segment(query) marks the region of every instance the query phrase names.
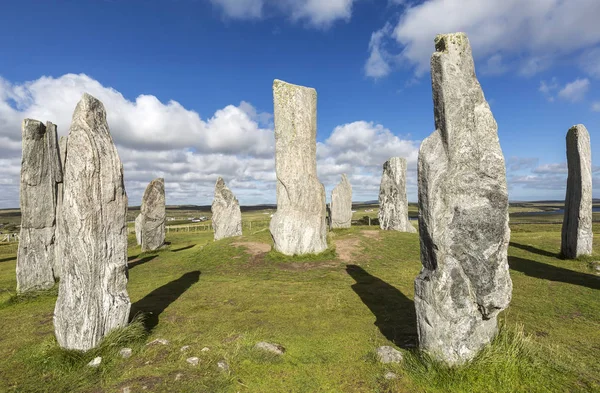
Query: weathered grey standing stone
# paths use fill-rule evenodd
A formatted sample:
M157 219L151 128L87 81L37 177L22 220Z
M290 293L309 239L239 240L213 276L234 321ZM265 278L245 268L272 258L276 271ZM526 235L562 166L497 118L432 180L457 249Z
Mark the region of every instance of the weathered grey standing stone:
M331 211L331 228L350 228L352 217L352 187L345 174L343 174L340 183L332 190L330 207Z
M135 220L135 229L136 241L138 245L142 245L142 228L143 218L142 214L138 214L138 215Z
M406 170L407 164L405 159L400 157L393 157L384 163L379 195L379 211L378 216L381 230L393 230L403 232L415 233L417 231L410 222L408 218L408 202L406 194Z
M576 258L583 255L591 255L593 251L592 212L592 170L590 136L584 125L580 124L570 128L566 136L568 171L567 187L562 232L561 253L564 258Z
M56 236L54 268L54 274L55 278L60 278L61 264L63 252L62 249L62 243L60 240L60 227L62 224L62 211L63 189L63 183L62 181L58 183L57 192L56 219L56 230L55 232ZM62 136L59 140L59 153L61 169L61 172L64 173L66 154L67 136Z
M226 185L223 179L219 177L215 185L214 198L211 208L212 214L212 225L214 229L214 240L219 240L225 238L238 236L242 236L242 221L241 212L238 200Z
M130 308L130 302L127 292L127 227L126 223L127 199L123 181L123 168L109 131L103 103L85 93L74 111L67 146L64 179L62 219L60 238L63 245L62 271L57 302L54 313L54 324L56 337L60 346L67 349L86 350L94 348L111 330L127 325Z
M422 269L415 282L415 304L420 347L435 358L450 364L460 364L473 358L497 333L497 314L507 307L511 299L512 285L508 270L507 251L510 234L508 223L508 198L504 160L498 139L496 123L476 77L470 44L465 33L437 35L435 42L436 51L431 58L431 70L436 131L423 141L420 149L418 167L419 191L419 219Z
M277 181L277 211L273 216L270 223L270 230L276 250L287 255L319 253L327 249L326 205L325 190L317 178L316 163L316 102L317 98L315 89L290 84L276 79L273 84L275 136L275 158Z
M147 187L142 198L141 211L141 251L149 251L156 250L165 244L165 228L166 214L164 180L163 178L158 178L151 181Z
M48 121L45 127L41 122L30 119L24 119L22 126L22 159L20 193L21 223L20 240L18 248L16 272L18 292L24 292L51 288L55 282L54 271L55 247L56 208L58 183L62 182L62 173L59 156L56 126Z

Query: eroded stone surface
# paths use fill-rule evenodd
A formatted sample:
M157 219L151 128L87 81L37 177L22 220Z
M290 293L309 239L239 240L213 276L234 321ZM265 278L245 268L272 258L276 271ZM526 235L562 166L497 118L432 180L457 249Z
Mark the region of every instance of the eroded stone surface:
M164 245L165 239L165 224L166 218L164 178L158 178L151 181L148 185L143 195L141 207L141 247L142 251L150 251L155 250Z
M408 215L408 202L406 194L406 159L399 157L393 157L384 163L379 195L379 211L378 216L381 230L393 230L403 232L415 233L416 230L409 220Z
M142 214L138 214L138 215L135 220L135 231L136 241L138 245L142 245L142 232L143 218Z
M592 212L592 170L590 136L584 125L580 124L570 128L566 136L568 169L568 176L562 232L561 253L565 258L576 258L583 255L591 255L593 251Z
M60 278L61 262L63 253L62 248L62 243L60 240L60 232L59 228L62 224L62 211L63 189L63 183L62 181L58 183L57 192L56 219L56 225L55 238L56 236L55 247L54 274L55 278ZM67 136L62 136L59 140L59 149L61 172L64 173L66 154Z
M270 230L276 250L287 255L297 255L322 252L327 249L326 205L325 190L317 178L316 163L316 103L317 97L315 89L290 84L276 79L273 84L274 104L275 139L276 148L275 157L277 181L277 211L273 216L270 223Z
M24 119L22 126L22 159L20 193L21 224L20 239L17 255L16 275L17 279L17 292L24 292L51 288L55 282L54 270L55 266L55 249L56 211L58 184L62 182L62 169L60 163L56 126L48 121L45 127L41 122L30 119Z
M225 184L223 179L219 177L215 186L214 199L211 207L212 215L212 223L214 230L214 240L218 240L229 237L242 236L242 221L241 212L238 200Z
M282 345L266 342L259 342L253 347L256 349L275 354L276 355L282 355L285 353L285 349Z
M420 149L418 170L419 184L419 217L422 270L415 282L415 304L420 347L434 357L449 364L460 364L473 358L497 333L497 314L507 307L511 299L512 285L508 270L507 251L510 234L508 223L508 198L504 160L498 139L496 123L476 77L470 44L464 33L437 35L435 42L437 52L432 55L432 80L436 131L423 141Z
M85 93L74 111L67 144L67 155L65 164L62 213L63 225L59 227L63 253L61 278L54 316L55 335L60 346L67 349L88 350L95 347L111 330L127 325L131 303L127 293L127 228L126 222L127 198L123 182L123 168L110 134L103 103Z
M332 191L330 209L331 207L331 228L350 228L352 217L352 187L345 174L343 174L340 182Z
M390 346L382 346L376 349L377 358L380 362L385 364L390 363L398 363L402 362L403 358L402 353L396 349Z

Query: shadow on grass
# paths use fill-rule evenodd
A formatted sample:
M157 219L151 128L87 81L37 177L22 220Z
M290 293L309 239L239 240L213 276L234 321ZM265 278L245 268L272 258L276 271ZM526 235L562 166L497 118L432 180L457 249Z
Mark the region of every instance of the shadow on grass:
M156 256L158 255L152 255L140 259L138 260L134 260L130 262L128 262L128 268L129 270L133 268L151 261L158 257Z
M555 258L560 258L560 257L559 253L554 253L550 252L534 247L517 243L511 242L508 244L512 247L518 248L529 252L543 256Z
M13 261L11 260L16 260L16 256L14 257L7 258L1 259L0 258L0 263L4 262Z
M196 244L194 244L180 248L171 250L173 252L177 252L182 251L195 247Z
M414 302L408 298L397 289L384 281L370 274L360 267L356 265L348 265L346 268L348 274L357 282L351 286L354 291L375 316L376 318L375 324L386 338L401 348L412 348L416 346L417 340L416 311L415 311Z
M174 302L195 283L199 281L201 271L194 271L184 274L179 278L168 283L156 289L132 305L130 315L130 320L133 320L138 313L145 313L144 326L149 333L153 328L157 326L159 319L159 315L170 305Z
M587 287L593 289L600 289L600 277L563 268L526 259L510 256L509 258L509 266L511 270L519 271L530 277L538 278L557 282L561 282L576 285Z

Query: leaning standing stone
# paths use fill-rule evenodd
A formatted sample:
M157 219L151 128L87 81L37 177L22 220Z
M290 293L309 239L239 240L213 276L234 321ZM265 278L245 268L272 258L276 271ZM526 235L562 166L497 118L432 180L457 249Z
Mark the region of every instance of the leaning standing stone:
M326 205L325 190L317 178L316 163L316 93L314 89L290 84L276 79L273 83L275 135L275 158L277 181L277 211L273 216L270 223L270 230L276 250L287 255L319 253L327 249Z
M214 199L211 207L212 215L212 223L214 230L214 240L218 240L229 237L242 236L242 223L241 212L238 200L226 185L223 179L219 177L215 186Z
M51 288L55 282L54 272L55 258L55 238L57 193L58 183L62 182L62 172L60 164L56 130L56 126L49 122L44 126L40 121L25 119L22 126L22 159L20 193L20 207L22 216L21 223L20 240L18 248L16 272L18 292L24 292Z
M331 201L331 228L350 228L352 217L352 187L345 174L343 174L340 183L332 190Z
M381 230L393 230L403 232L415 233L417 231L410 222L408 218L408 202L406 194L406 159L399 157L393 157L384 163L379 195L379 211L378 216Z
M143 196L141 207L141 251L152 251L157 249L164 245L165 239L165 226L166 214L164 180L163 178L157 178L149 183Z
M130 302L127 291L127 227L126 223L127 197L123 182L123 168L109 131L103 103L85 93L74 112L67 145L67 156L65 165L63 197L63 223L60 236L64 252L59 292L54 313L54 324L56 337L60 346L67 349L88 350L95 347L111 330L127 325L130 308Z
M435 358L451 365L471 360L497 334L497 314L508 306L511 299L512 285L508 270L507 251L510 234L508 223L508 198L504 160L498 139L496 123L476 77L470 44L465 33L437 35L435 42L436 51L431 58L431 70L436 131L422 142L419 154L418 172L419 184L419 219L422 269L415 282L415 304L420 348Z
M567 258L576 258L583 255L591 255L593 251L592 213L593 209L592 198L592 170L590 136L584 125L580 124L569 128L566 139L567 147L568 175L564 217L562 231L561 254Z

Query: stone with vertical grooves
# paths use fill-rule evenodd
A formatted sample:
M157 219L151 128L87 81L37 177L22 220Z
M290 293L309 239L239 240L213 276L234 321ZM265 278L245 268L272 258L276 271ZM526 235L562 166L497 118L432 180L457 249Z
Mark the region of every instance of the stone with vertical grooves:
M60 237L63 247L62 272L54 314L55 334L59 345L64 348L84 351L96 347L109 332L127 324L130 308L130 302L127 292L127 198L123 181L123 168L110 133L103 104L91 95L84 94L74 111L68 139L64 176L62 220Z
M570 128L566 137L568 169L568 175L563 224L562 229L561 254L564 258L575 258L585 255L591 255L593 251L592 213L593 209L592 192L592 169L590 136L584 125L580 124Z
M166 210L164 178L158 178L151 181L148 185L143 195L141 207L141 247L142 251L152 251L157 249L164 245L165 241L165 232Z
M237 198L225 184L223 179L219 177L215 185L214 198L211 208L212 214L212 223L214 231L214 241L225 238L238 236L242 236L242 220L240 207Z
M352 187L345 174L343 174L340 183L332 190L330 207L331 211L331 228L350 228L352 217Z
M41 122L30 119L24 119L22 126L22 160L20 190L21 228L17 256L16 276L17 280L17 292L23 292L50 289L54 284L56 208L58 185L62 180L62 171L60 165L56 126L48 121L45 126Z
M408 219L408 202L406 192L406 170L407 164L405 159L400 157L393 157L384 163L383 168L383 172L380 185L379 198L379 210L378 217L381 230L393 230L403 232L415 233L417 231Z
M58 184L57 193L56 220L56 230L55 232L56 236L54 270L55 278L60 278L61 262L63 253L62 248L62 244L60 240L60 232L59 228L62 224L62 210L63 188L63 183L61 178L61 182ZM62 136L59 140L59 149L61 172L62 174L64 172L66 153L67 136Z
M317 95L314 89L287 83L276 79L273 84L275 136L275 158L277 182L277 211L273 216L270 223L270 230L276 250L287 255L296 255L318 253L327 250L326 201L324 188L317 178L316 163L316 109Z
M437 35L435 42L436 51L431 57L431 71L436 131L422 142L419 154L418 168L419 190L419 219L422 269L415 281L415 304L420 348L439 360L451 365L463 363L470 360L493 339L497 332L497 314L508 306L511 299L512 285L508 270L507 251L510 235L508 223L508 197L504 159L498 139L496 123L476 77L470 44L465 33Z

